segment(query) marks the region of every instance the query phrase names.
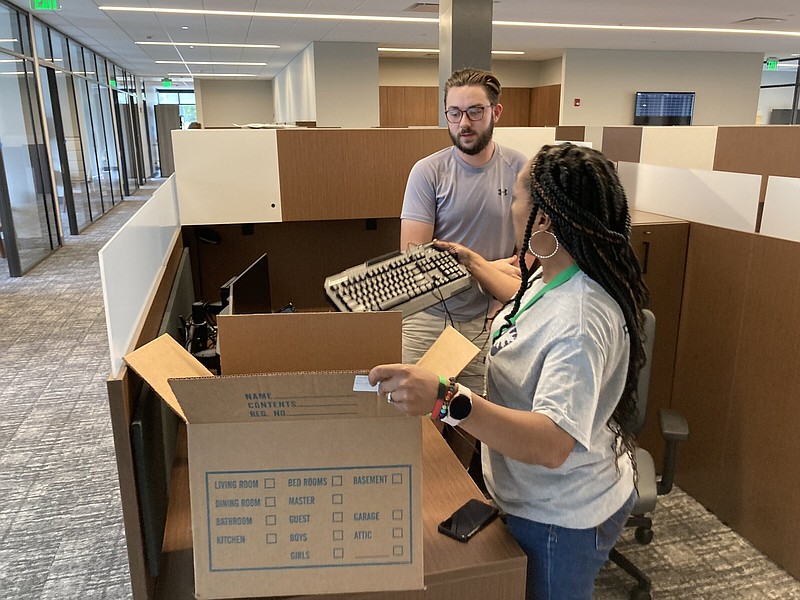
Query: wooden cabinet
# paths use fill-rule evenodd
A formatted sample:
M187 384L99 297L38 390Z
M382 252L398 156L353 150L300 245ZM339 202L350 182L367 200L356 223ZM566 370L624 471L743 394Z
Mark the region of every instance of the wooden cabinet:
M656 316L656 331L645 429L639 441L642 446L653 454L658 469L663 455L663 441L659 433L658 418L658 409L671 407L671 400L674 371L689 231L689 222L633 210L632 245L642 267L645 282L650 290L650 308Z

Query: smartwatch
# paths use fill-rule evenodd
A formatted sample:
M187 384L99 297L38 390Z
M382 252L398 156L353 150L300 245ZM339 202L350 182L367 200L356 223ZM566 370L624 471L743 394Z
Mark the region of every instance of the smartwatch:
M456 391L449 403L447 409L447 414L441 418L441 421L452 426L456 426L470 415L472 408L472 391L461 384L456 384Z

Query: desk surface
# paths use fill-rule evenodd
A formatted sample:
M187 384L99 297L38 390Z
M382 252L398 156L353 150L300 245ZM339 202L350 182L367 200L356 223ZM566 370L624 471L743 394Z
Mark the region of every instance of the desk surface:
M526 558L501 521L497 520L466 544L455 541L439 533L436 526L469 498L483 498L480 492L447 445L431 421L425 420L423 432L423 545L425 590L406 592L392 592L315 596L317 600L456 600L482 600L489 597L495 600L519 600L524 599ZM156 598L163 600L192 600L194 596L192 541L185 428L181 427L175 464L171 483L170 498Z

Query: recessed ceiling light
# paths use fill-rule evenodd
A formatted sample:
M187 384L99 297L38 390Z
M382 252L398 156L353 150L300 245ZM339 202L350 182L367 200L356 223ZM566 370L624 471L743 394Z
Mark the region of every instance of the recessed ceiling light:
M530 22L506 21L499 21L495 20L492 25L501 26L510 26L536 28L575 29L629 31L703 33L769 35L791 37L800 37L800 31L755 30L751 29L729 28L683 27L662 27L650 26L610 25Z
M219 61L177 61L155 60L155 64L172 64L203 65L216 65L239 66L267 66L267 63L263 62L241 62Z
M279 45L269 44L250 44L228 43L215 43L193 42L179 42L157 41L138 41L134 44L141 45L166 46L181 46L214 47L247 48L263 48L276 49L280 47Z
M441 50L434 48L407 48L385 47L379 47L377 51L382 52L414 53L439 53ZM522 51L496 51L494 50L490 52L496 55L523 55L526 53Z
M181 29L183 30L187 30L190 28L187 26L182 26Z
M220 73L210 74L205 73L201 74L194 74L191 76L195 79L201 78L228 77L247 78L258 77L254 74L246 74L224 73ZM181 75L185 75L185 73Z
M105 11L132 12L146 12L168 14L181 14L227 16L238 16L250 18L256 17L269 18L282 18L324 20L369 21L386 22L405 22L438 24L438 18L404 17L377 16L373 15L292 13L272 12L189 9L142 7L118 6L100 6L99 9Z

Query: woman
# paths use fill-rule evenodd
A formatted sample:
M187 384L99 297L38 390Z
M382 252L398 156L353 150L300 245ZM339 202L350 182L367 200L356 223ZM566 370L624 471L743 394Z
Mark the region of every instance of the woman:
M397 408L411 415L427 414L460 427L483 442L483 469L488 491L508 516L506 525L528 556L528 599L561 598L591 599L595 579L617 539L635 501L634 423L637 376L644 362L642 307L647 302L647 291L630 244L630 218L625 195L611 163L599 152L569 144L546 146L527 164L516 181L512 208L522 281L506 274L463 246L440 241L440 247L453 251L483 287L499 298L513 298L493 321L491 350L487 362L487 399L416 366L384 365L373 368L369 377ZM542 266L531 272L534 256Z

